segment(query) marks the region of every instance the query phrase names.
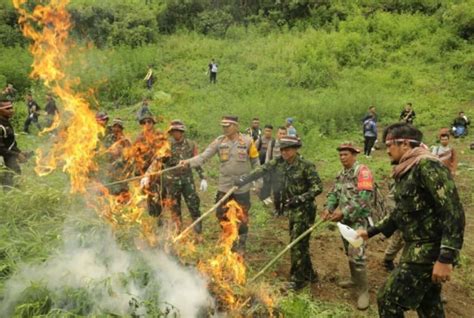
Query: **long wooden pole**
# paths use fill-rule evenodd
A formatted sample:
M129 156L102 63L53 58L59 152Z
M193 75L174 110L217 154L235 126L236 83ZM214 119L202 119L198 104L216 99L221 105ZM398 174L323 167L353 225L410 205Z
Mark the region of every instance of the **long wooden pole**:
M177 169L182 167L177 165L178 166L175 166L158 171L150 173L146 175L143 175L129 178L113 182L105 184L103 185L105 186L109 186L113 185L127 182L140 179L146 176L159 175L163 173Z
M253 282L257 279L262 275L279 259L289 250L300 241L314 230L321 225L326 222L324 219L321 219L312 226L309 228L298 237L287 245L281 252L277 255L266 265L253 277L247 282L251 283Z
M173 243L175 243L179 240L183 238L195 225L201 221L216 209L235 192L238 188L237 186L234 186L216 203L207 211L186 228L177 236L173 239Z

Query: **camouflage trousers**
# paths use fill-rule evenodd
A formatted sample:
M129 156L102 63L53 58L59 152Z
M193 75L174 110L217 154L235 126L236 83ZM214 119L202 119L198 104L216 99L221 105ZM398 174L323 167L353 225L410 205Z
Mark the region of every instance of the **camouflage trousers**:
M393 261L396 257L399 251L404 247L405 243L402 236L400 231L395 231L391 237L388 245L385 251L384 260L387 261Z
M415 308L420 318L428 317L439 318L445 317L443 305L441 299L441 284L432 282L431 278L434 265L412 264L402 263L391 273L384 285L379 291L377 297L379 316L382 318L404 318L404 311Z
M290 249L291 266L290 271L291 281L297 284L302 284L306 282L312 282L317 279L317 275L313 268L309 249L310 247L310 233ZM314 205L308 205L289 210L289 227L290 241L292 242L314 224L316 212Z
M191 176L186 176L176 177L171 179L167 179L166 184L166 194L167 198L171 199L170 205L172 216L179 228L182 222L181 203L183 198L193 220L199 218L201 214L200 211L200 199L197 193L194 181L192 174Z
M342 238L343 243L345 252L348 258L349 262L353 263L359 268L365 268L366 262L366 249L367 245L365 241L360 247L356 248L349 244L346 240ZM360 219L353 223L345 224L356 230L361 228L366 230L369 222L365 219Z

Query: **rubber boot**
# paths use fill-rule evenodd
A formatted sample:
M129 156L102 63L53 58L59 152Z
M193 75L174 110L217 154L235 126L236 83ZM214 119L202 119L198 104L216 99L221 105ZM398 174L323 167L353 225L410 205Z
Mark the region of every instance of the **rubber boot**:
M354 279L357 287L358 293L357 308L360 310L364 310L368 308L370 299L368 290L368 286L367 271L365 266L362 268L355 268L355 274Z
M344 288L350 288L355 286L355 267L355 263L351 262L349 262L350 274L350 278L346 280L344 280L338 283L338 286Z
M233 248L232 246L232 251L239 254L243 257L245 254L246 246L247 234L240 234L238 240L234 241Z

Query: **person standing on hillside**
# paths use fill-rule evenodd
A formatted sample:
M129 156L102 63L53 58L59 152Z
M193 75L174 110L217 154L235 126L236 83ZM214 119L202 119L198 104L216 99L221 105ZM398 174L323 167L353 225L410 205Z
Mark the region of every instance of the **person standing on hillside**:
M40 108L38 104L34 101L31 93L28 93L26 99L28 110L28 116L24 124L24 133L29 134L29 127L31 123L34 123L39 131L41 131L41 126L39 123Z
M26 161L26 155L18 148L13 127L10 121L14 113L13 104L9 96L2 95L0 97L0 157L2 157L6 169L0 173L0 184L6 191L14 185L13 178L15 174L21 174L21 169L19 163Z
M250 173L239 178L235 183L236 186L242 187L253 181L265 176L277 173L283 176L281 187L283 194L285 204L285 208L288 212L289 218L289 223L290 241L294 241L297 238L313 225L316 215L315 197L323 191L322 183L320 179L314 164L304 159L299 155L298 150L302 145L301 141L297 137L291 136L284 136L280 141L281 156L274 159L255 169ZM313 268L309 249L310 241L310 235L307 235L291 249L290 253L291 263L289 289L300 290L310 283L314 283L318 281L318 274Z
M368 109L368 111L364 116L362 120L362 122L364 122L370 117L372 117L375 122L379 121L378 120L378 116L376 112L376 107L374 106L370 106Z
M147 89L151 90L155 80L153 69L152 64L148 65L148 70L146 75L144 79L144 80L146 83Z
M149 104L149 100L148 98L144 98L142 104L137 112L136 117L137 115L137 121L140 121L140 119L147 115L150 115L151 113L150 107Z
M272 136L273 130L273 126L268 124L264 128L262 136L258 139L256 145L259 155L260 165L264 164L266 160L267 151L269 147L275 140ZM263 185L261 190L259 194L259 198L263 201L265 205L270 205L272 202L270 197L271 191L271 183L270 176L263 177Z
M212 83L216 84L217 80L218 64L214 61L216 60L212 59L208 66L208 72L210 76L210 83Z
M397 123L389 126L384 130L383 139L387 147L387 152L394 167L392 175L394 179L394 190L395 210L374 226L357 232L359 236L366 240L380 233L389 238L396 230L400 230L405 243L400 263L391 273L377 295L379 317L404 317L404 311L416 309L420 317L445 317L441 294L442 284L450 280L454 264L459 261L459 252L463 245L465 222L465 216L455 183L448 169L428 150L421 146L423 134L414 126L404 123Z
M218 184L218 191L216 197L216 203L234 186L234 182L240 177L260 165L258 151L252 138L239 132L239 124L237 116L224 116L221 121L224 134L218 137L200 154L190 159L180 161L180 165L185 166L196 167L201 166L212 157L217 154L221 163L219 167L220 172ZM234 241L233 251L243 255L245 251L248 233L249 211L251 205L250 198L250 186L246 186L238 189L221 205L216 209L216 213L219 220L225 220L227 210L225 206L228 201L234 200L243 208L243 216L239 217L238 240Z
M400 117L400 121L410 124L413 124L413 122L416 116L415 112L412 107L412 103L410 102L408 102L405 106L404 110L401 112Z
M46 123L48 127L51 127L54 121L54 118L59 112L54 99L51 94L47 94L46 98L47 100L47 102L45 106L46 118Z
M200 200L196 189L192 170L188 167L181 167L176 170L165 173L162 177L164 181L165 190L167 198L171 199L171 206L172 218L178 231L181 231L182 221L181 203L183 197L193 221L201 217L200 208ZM168 131L170 135L168 139L171 149L171 153L170 157L163 161L165 169L178 165L180 161L188 159L198 155L198 151L197 144L185 136L186 127L181 120L176 119L171 122ZM195 169L201 179L200 186L200 191L207 191L208 185L202 167L198 166ZM142 182L145 186L150 181L147 175L156 171L152 164L148 170ZM198 234L202 234L202 222L198 222L194 227L194 231Z
M287 135L290 136L297 136L297 132L295 127L293 126L294 120L294 119L290 117L286 119L286 125Z
M262 131L260 127L260 123L259 118L255 117L252 120L251 126L250 127L246 129L245 133L251 137L256 144L259 143L262 135Z
M377 139L377 125L374 119L373 115L369 115L367 119L365 120L363 124L364 146L364 153L366 157L370 157L372 149Z
M440 144L436 146L431 147L431 151L433 155L437 156L441 161L451 172L452 176L456 176L457 162L457 155L454 149L449 144L450 138L449 129L445 128L440 130L439 139Z
M455 138L462 137L466 136L468 132L468 127L470 124L470 122L466 115L465 115L463 111L459 112L458 117L453 121L452 128L452 133Z
M367 229L371 214L370 203L373 197L374 185L373 175L367 166L358 163L357 156L361 151L349 143L344 143L337 148L343 169L337 176L334 187L327 195L327 206L321 218L335 222L340 222L355 229ZM339 286L346 288L356 286L358 290L357 308L361 310L367 309L369 305L368 283L366 261L365 244L356 249L345 240L343 240L344 249L348 257L351 276L349 280L340 282Z
M276 216L282 216L284 212L283 205L282 193L283 181L283 175L281 171L276 171L270 178L270 189L273 198L274 210L273 214ZM267 150L265 164L276 158L281 156L280 140L287 135L286 127L282 126L278 129L276 138L271 142Z

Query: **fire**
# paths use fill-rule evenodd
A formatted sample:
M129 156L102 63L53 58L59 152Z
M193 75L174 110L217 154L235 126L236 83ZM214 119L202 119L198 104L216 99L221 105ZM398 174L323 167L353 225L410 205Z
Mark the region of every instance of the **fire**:
M243 286L246 281L246 270L243 258L241 255L232 251L232 247L235 241L238 237L238 228L239 220L243 215L243 209L233 200L228 202L226 206L228 209L226 214L227 220L222 220L221 225L222 229L219 241L219 246L221 253L207 261L200 262L198 265L199 270L208 275L211 279L209 287L218 298L221 303L226 305L231 310L238 308L241 304L241 300L237 298L232 288L236 286Z
M64 112L71 114L71 118L61 136L61 141L54 144L48 153L38 152L38 164L36 170L39 175L44 175L50 173L61 163L63 171L67 172L71 178L72 192L85 192L89 171L96 169L93 159L98 142L98 135L103 132L103 128L96 124L93 113L83 94L77 93L71 88L80 82L75 78L70 78L62 71L67 65L67 55L71 44L68 41L68 35L71 24L69 14L66 8L69 0L53 0L47 5L37 5L31 13L23 7L29 2L25 0L13 0L13 4L20 14L19 21L23 34L32 40L30 50L34 58L31 76L42 80L48 89L59 98L64 106Z
M41 136L42 136L49 132L53 131L59 127L61 123L60 117L58 113L57 112L54 116L53 121L50 127L47 127L42 130L39 134Z

